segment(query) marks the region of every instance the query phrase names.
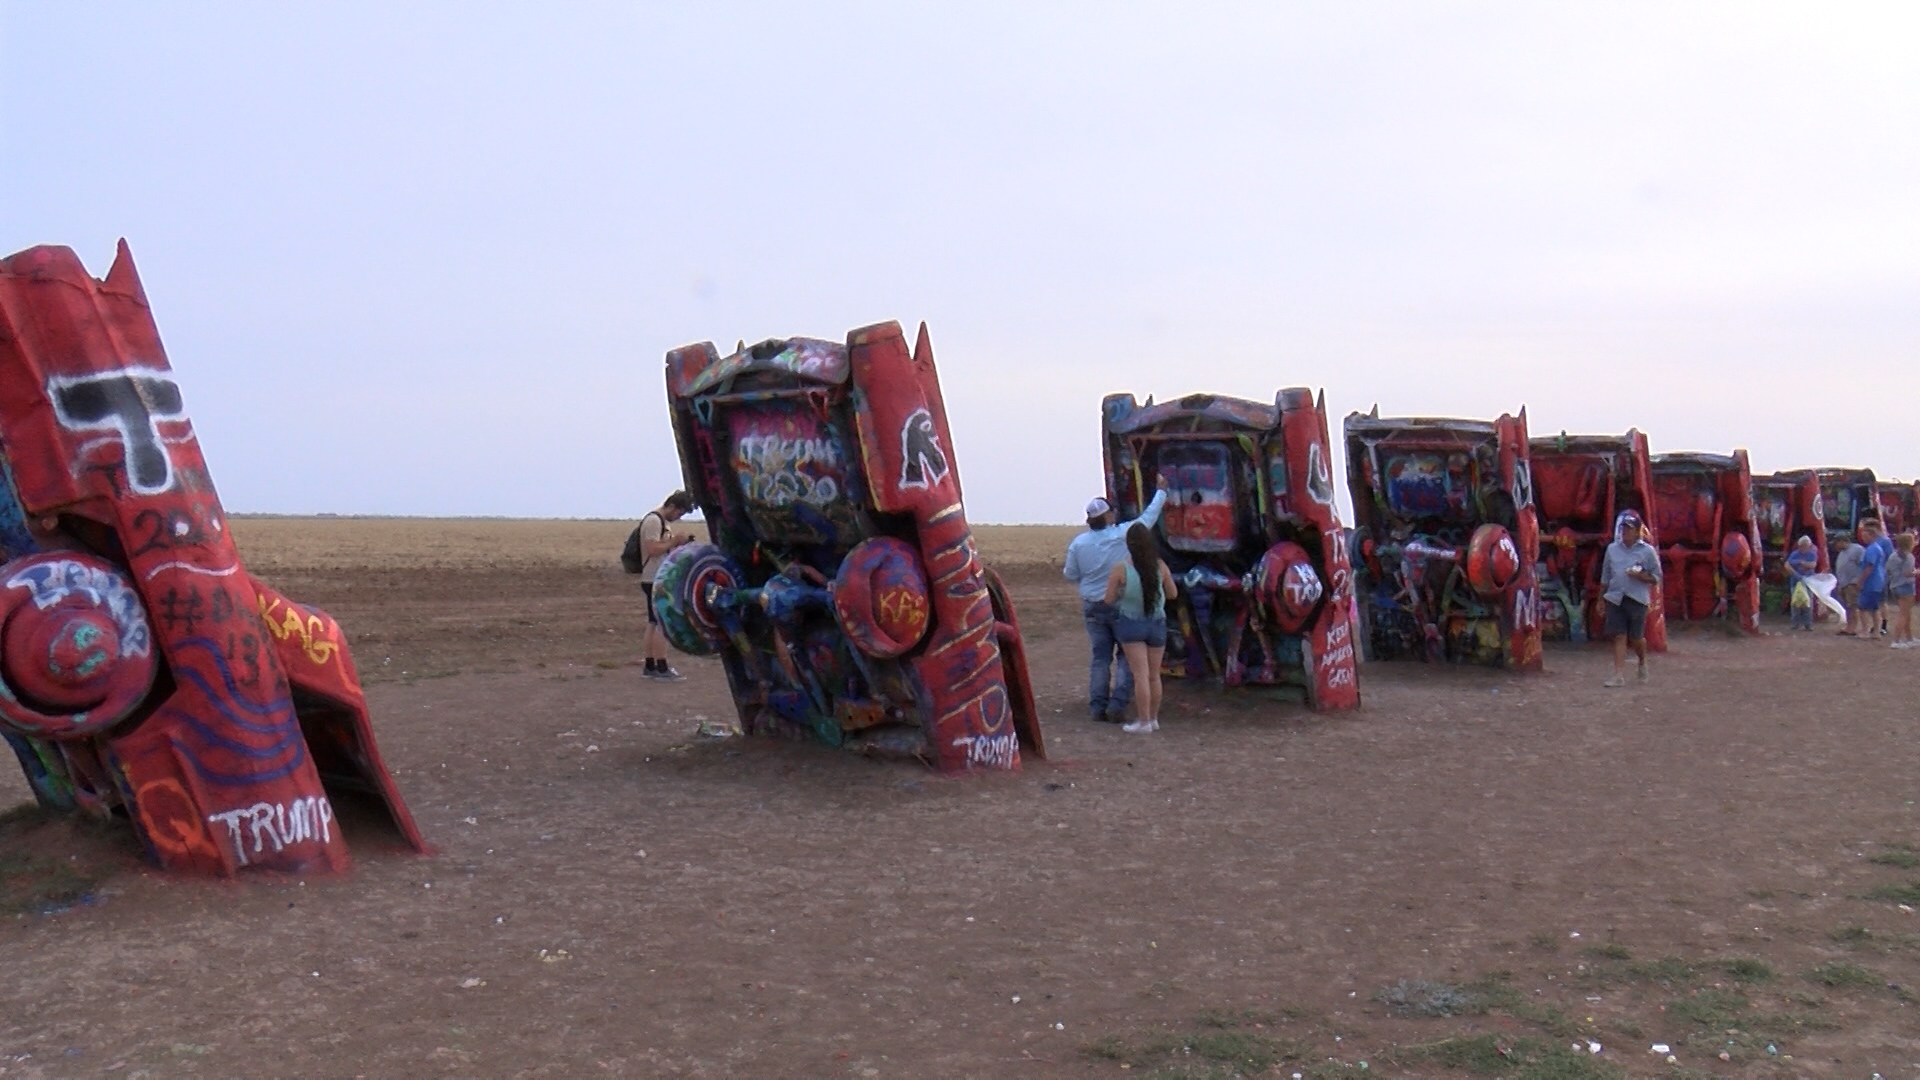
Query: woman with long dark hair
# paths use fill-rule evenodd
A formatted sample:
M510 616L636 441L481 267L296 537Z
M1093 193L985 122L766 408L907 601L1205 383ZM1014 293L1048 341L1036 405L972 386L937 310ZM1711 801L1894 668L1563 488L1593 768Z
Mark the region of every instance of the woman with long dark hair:
M1158 715L1162 699L1161 665L1166 643L1165 602L1178 594L1171 572L1160 558L1152 531L1146 525L1135 523L1126 532L1127 559L1115 565L1107 581L1106 602L1117 606L1118 620L1115 633L1134 677L1136 719L1122 727L1131 734L1158 731Z

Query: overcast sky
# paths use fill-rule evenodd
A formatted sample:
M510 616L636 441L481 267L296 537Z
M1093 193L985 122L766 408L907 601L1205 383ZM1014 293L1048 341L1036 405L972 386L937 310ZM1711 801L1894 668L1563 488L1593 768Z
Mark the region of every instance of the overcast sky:
M1533 433L1647 431L1656 450L1749 448L1757 471L1836 463L1913 479L1920 465L1920 5L1424 4L603 5L97 5L0 0L0 254L43 243L72 246L98 276L128 238L223 500L232 511L635 517L680 482L664 403L663 352L679 344L802 335L831 338L882 319L929 323L975 522L1073 521L1099 486L1098 402L1103 394L1214 391L1267 400L1283 385L1324 388L1335 440L1348 411L1486 418L1527 405Z

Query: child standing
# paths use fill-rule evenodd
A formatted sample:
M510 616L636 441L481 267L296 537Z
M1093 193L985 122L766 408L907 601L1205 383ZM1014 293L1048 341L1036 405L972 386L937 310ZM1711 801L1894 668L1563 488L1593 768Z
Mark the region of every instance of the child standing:
M1915 647L1912 631L1912 614L1916 593L1915 535L1910 532L1898 534L1894 541L1895 551L1886 563L1887 594L1896 604L1896 612L1893 628L1892 648L1910 649Z

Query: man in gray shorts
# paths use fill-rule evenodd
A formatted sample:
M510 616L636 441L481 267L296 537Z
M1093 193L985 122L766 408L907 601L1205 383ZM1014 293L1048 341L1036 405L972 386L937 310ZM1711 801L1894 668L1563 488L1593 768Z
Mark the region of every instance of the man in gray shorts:
M1616 538L1605 551L1601 579L1605 609L1605 632L1614 639L1614 674L1602 684L1608 687L1625 686L1625 658L1630 643L1638 659L1638 679L1644 682L1649 676L1645 635L1645 625L1652 588L1662 580L1657 550L1645 541L1642 521L1636 512L1629 510L1621 514L1616 525Z

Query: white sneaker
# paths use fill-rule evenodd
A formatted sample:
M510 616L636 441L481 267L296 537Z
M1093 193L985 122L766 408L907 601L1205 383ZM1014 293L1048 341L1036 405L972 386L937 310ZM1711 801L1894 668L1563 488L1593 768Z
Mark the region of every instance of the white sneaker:
M1641 663L1638 667L1637 675L1638 681L1644 683L1648 681L1650 677L1649 666L1645 663Z
M1123 724L1122 731L1129 733L1150 733L1158 730L1157 721L1152 719L1142 719Z
M1624 687L1626 683L1624 677L1616 674L1606 679L1601 685L1607 688L1615 688Z

